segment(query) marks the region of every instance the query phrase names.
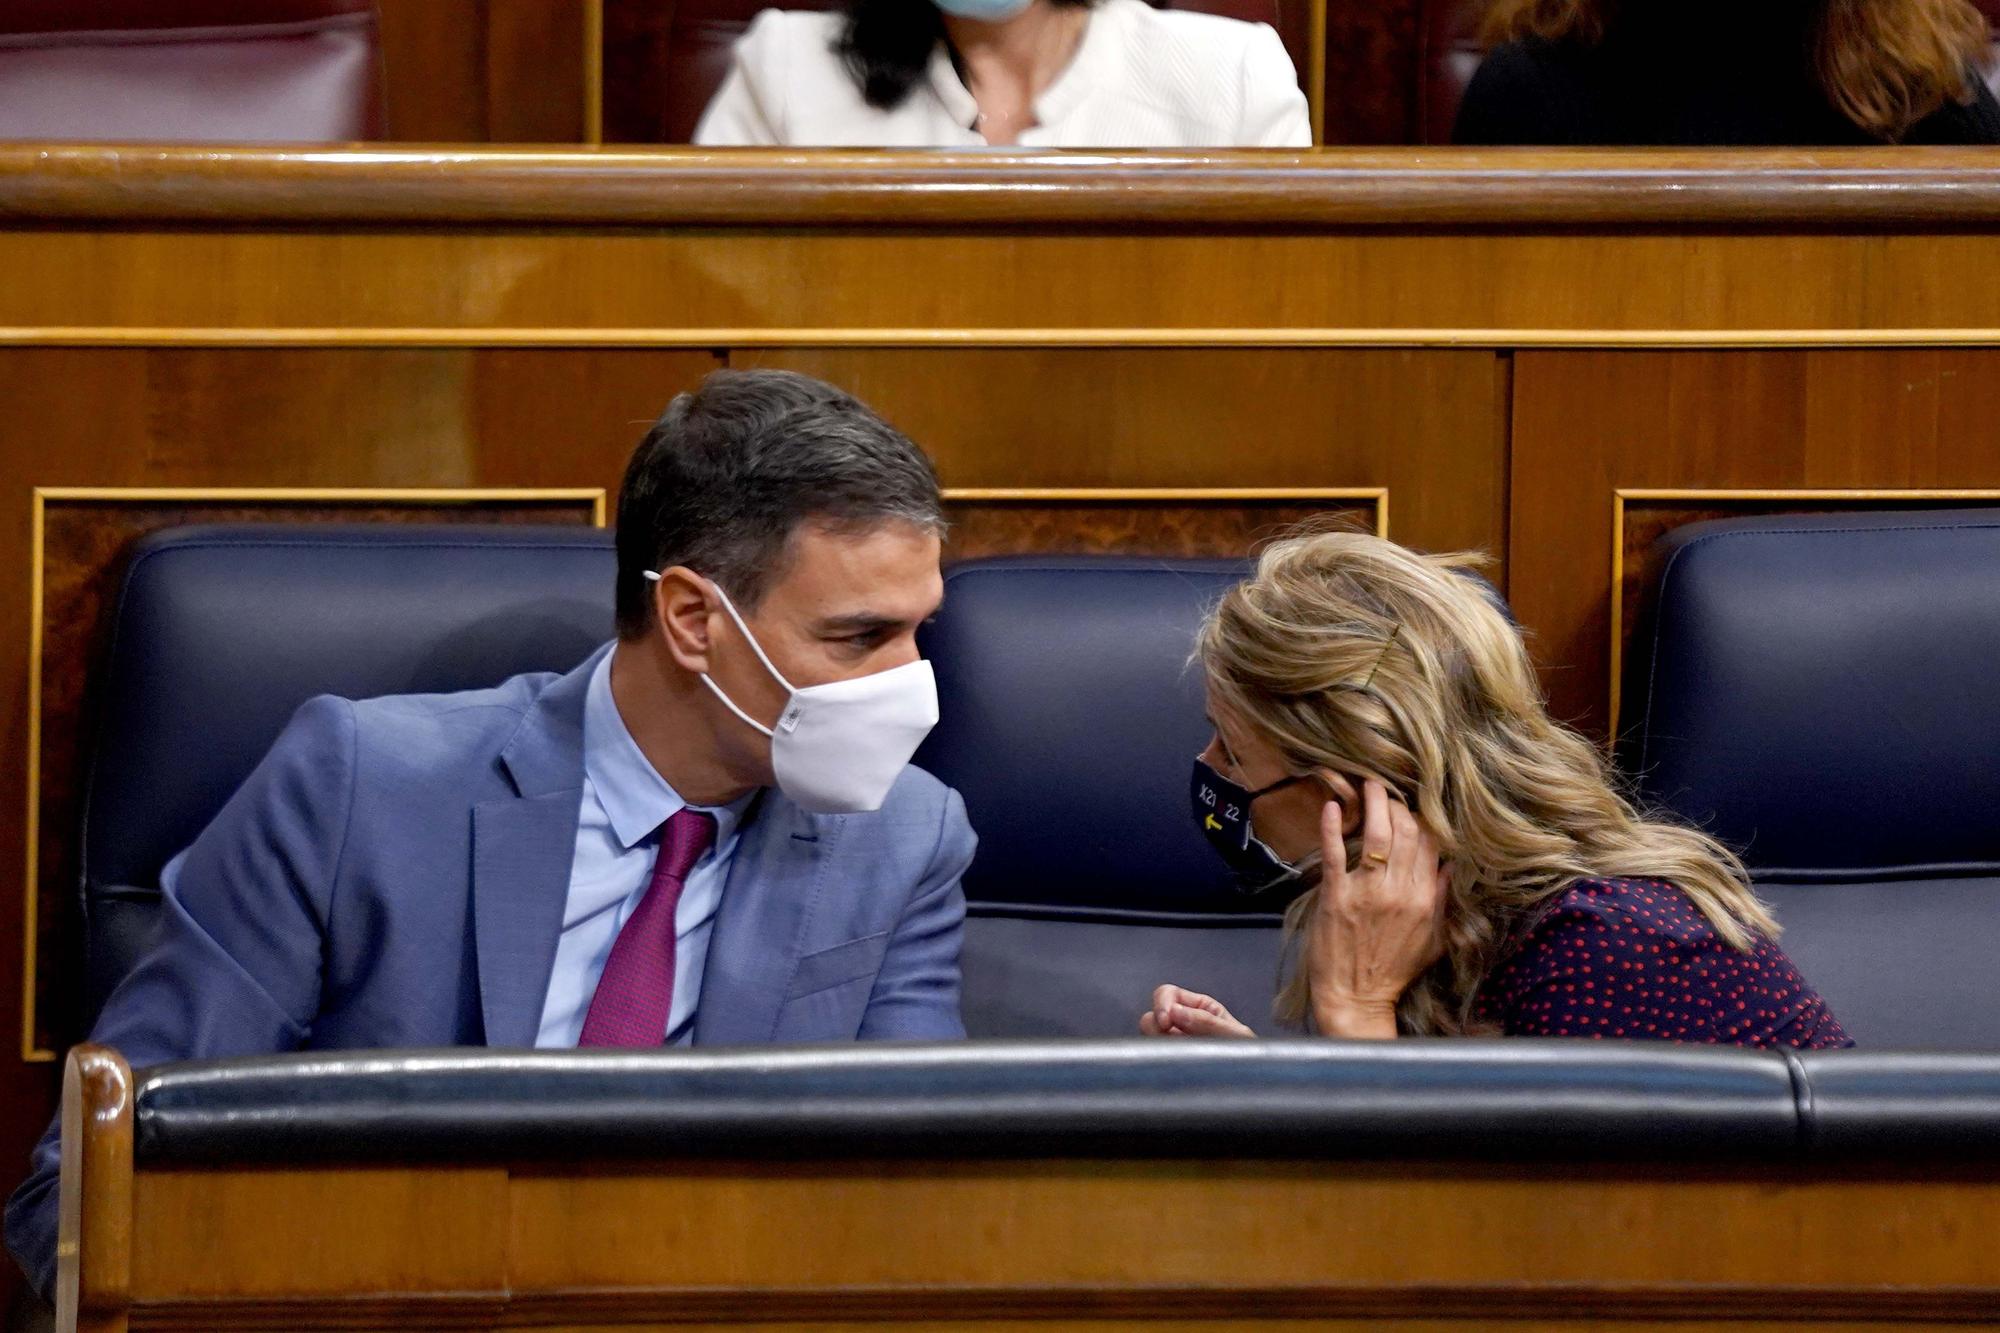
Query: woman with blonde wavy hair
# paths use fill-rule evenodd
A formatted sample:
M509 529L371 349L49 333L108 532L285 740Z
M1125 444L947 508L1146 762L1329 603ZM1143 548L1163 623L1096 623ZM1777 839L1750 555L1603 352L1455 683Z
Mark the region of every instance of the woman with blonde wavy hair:
M1252 577L1228 593L1202 626L1197 646L1215 737L1194 763L1193 814L1248 890L1309 883L1287 912L1288 974L1275 1007L1279 1022L1345 1038L1488 1034L1650 1039L1811 1048L1851 1044L1830 1011L1776 945L1777 928L1730 851L1698 831L1642 815L1620 794L1600 749L1549 717L1519 632L1469 571L1478 556L1425 556L1369 535L1336 531L1299 534L1269 546ZM1140 1024L1151 1035L1254 1035L1210 996L1165 984Z
M1490 50L1467 90L1454 131L1454 141L1470 144L1720 145L1963 144L2000 142L2000 108L1981 76L1992 42L1987 19L1971 0L1494 0L1484 31Z

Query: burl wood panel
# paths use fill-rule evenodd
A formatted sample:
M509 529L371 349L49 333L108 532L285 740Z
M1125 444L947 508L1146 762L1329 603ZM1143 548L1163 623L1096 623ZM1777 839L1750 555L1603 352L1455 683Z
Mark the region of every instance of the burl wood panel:
M1758 351L1523 352L1515 357L1509 597L1534 646L1555 711L1603 736L1609 721L1611 585L1613 496L1618 489L1766 489L1979 490L2000 488L2000 457L1992 424L2000 418L2000 349L1969 348ZM1771 509L1814 509L1811 499L1789 504L1780 496Z
M1490 352L1323 349L856 349L739 350L730 364L798 369L851 389L932 452L950 486L1388 488L1388 530L1399 540L1430 549L1480 548L1500 557L1504 545L1506 361Z
M50 500L44 510L41 706L38 807L40 818L37 877L30 890L38 896L36 1045L58 1051L83 1035L77 1015L81 930L78 896L83 789L97 722L89 688L107 647L117 596L133 546L149 533L190 523L249 522L487 523L592 524L593 504L584 500L460 502L341 500L322 502L192 502L137 499Z
M950 505L951 529L945 552L947 561L997 555L1035 554L1237 558L1305 521L1342 525L1367 532L1378 528L1378 506L1371 500L1325 499L1308 503L1256 500L1163 499L1129 501L961 501Z
M586 0L378 0L389 140L456 144L477 142L579 144L586 138Z

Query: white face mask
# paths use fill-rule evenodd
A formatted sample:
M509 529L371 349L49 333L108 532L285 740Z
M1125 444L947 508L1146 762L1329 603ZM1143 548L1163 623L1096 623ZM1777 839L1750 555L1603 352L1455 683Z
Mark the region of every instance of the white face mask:
M930 662L921 660L871 675L802 688L794 687L778 672L720 585L710 584L767 671L790 695L773 728L764 726L738 706L705 672L699 678L733 714L771 739L773 773L783 794L807 811L824 814L872 812L880 808L894 782L939 717L935 678ZM646 578L658 582L659 574L647 570Z

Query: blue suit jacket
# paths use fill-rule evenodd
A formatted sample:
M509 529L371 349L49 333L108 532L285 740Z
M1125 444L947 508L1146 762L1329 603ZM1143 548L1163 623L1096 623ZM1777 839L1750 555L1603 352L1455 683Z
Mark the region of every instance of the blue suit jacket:
M353 702L322 696L303 705L265 758L165 879L161 920L146 953L109 999L90 1040L116 1047L135 1065L303 1049L534 1045L565 907L581 801L584 697L594 657L570 674L518 676L491 690ZM958 795L921 770L906 769L879 813L841 816L810 815L773 790L763 793L742 830L713 932L694 1030L698 1045L961 1037L958 967L964 908L959 881L976 845ZM42 1292L53 1287L60 1141L54 1125L35 1150L32 1174L7 1204L7 1242Z

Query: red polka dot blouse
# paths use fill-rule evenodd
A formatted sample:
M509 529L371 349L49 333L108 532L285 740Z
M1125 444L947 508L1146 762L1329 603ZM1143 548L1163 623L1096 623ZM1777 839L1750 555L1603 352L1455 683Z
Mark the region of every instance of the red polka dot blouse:
M1739 952L1719 936L1689 898L1676 887L1656 880L1582 880L1558 897L1527 933L1519 947L1489 978L1477 1002L1477 1013L1508 1035L1646 1039L1818 1050L1853 1045L1832 1013L1776 944L1760 938L1750 952Z

